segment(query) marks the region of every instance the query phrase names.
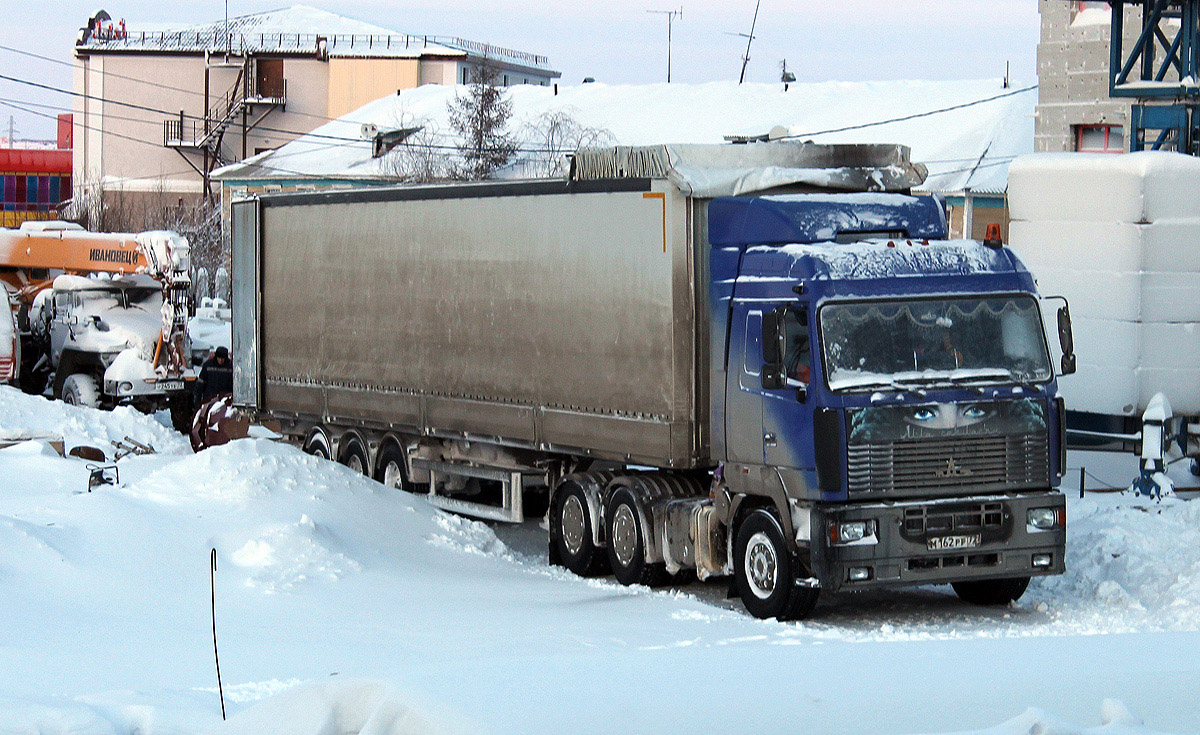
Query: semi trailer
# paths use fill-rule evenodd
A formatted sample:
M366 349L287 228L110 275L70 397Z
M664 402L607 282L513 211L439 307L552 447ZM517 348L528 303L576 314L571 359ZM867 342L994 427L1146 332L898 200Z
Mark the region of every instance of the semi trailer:
M786 619L809 615L820 591L948 583L967 601L1001 605L1021 596L1031 577L1064 570L1063 408L1055 373L1073 370L1069 312L1059 310L1061 368L1053 365L1034 279L1003 242L948 241L945 205L935 197L909 195L925 174L903 147L768 143L734 146L659 146L579 151L565 180L442 184L257 196L232 203L234 403L279 422L284 436L302 447L446 509L485 518L519 522L528 508L545 512L550 560L584 576L611 573L622 583L655 585L679 578L728 578L753 616Z

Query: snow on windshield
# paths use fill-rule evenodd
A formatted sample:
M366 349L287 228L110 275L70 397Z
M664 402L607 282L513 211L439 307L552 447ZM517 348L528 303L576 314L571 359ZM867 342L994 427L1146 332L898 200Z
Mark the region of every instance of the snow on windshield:
M1040 316L1033 298L1026 296L967 298L829 304L821 309L821 331L829 386L834 390L936 383L940 381L973 382L1043 382L1052 377Z

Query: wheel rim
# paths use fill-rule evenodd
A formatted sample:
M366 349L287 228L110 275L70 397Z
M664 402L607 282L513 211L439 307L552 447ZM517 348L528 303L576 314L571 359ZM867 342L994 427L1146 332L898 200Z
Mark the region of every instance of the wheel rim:
M613 537L611 541L618 560L622 566L628 567L633 563L636 551L637 539L636 519L633 511L628 504L622 503L618 508L614 516L613 525Z
M347 458L346 466L350 469L359 474L364 474L364 464L360 456L356 453L351 453Z
M581 500L577 495L570 495L563 505L561 522L562 528L562 536L565 547L572 554L578 554L582 550L586 527L586 518Z
M403 469L398 462L391 460L386 463L383 475L383 484L391 488L402 489L403 475Z
M778 570L778 562L775 548L769 537L764 532L756 532L749 540L744 560L745 577L753 594L760 599L768 599L774 592L777 584Z

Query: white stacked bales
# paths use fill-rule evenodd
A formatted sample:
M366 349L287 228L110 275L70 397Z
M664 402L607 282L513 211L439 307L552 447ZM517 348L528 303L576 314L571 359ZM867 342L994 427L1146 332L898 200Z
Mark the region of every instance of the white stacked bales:
M1140 415L1155 392L1164 392L1176 414L1200 415L1200 159L1175 153L1145 152L1130 154L1041 154L1018 158L1010 168L1008 196L1011 215L1010 244L1038 279L1040 293L1070 298L1079 370L1061 381L1069 409L1112 415Z

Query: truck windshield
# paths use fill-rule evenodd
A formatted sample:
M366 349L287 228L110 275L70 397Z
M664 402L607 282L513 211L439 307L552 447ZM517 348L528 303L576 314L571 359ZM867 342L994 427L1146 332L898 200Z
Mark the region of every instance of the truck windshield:
M1048 381L1052 376L1039 310L1033 297L1014 295L1000 297L834 303L822 307L820 321L826 372L831 390L859 390L987 383L1036 383Z

